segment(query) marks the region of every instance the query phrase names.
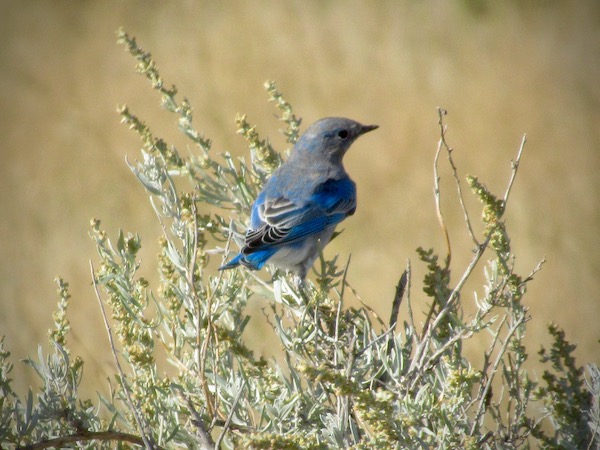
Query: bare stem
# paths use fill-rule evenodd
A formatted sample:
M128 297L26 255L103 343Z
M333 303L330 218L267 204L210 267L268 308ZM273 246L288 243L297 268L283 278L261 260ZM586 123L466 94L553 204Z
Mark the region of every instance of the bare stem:
M197 435L200 441L200 450L215 450L215 444L203 419L196 409L192 401L182 387L176 385L176 388L186 404L191 416L191 421L195 426L197 430Z
M410 260L407 260L406 272L407 276L407 283L406 296L407 302L408 318L410 326L413 330L416 330L416 326L414 320L414 314L412 309L411 296L411 279L412 269ZM414 336L416 337L416 333Z
M127 433L116 431L101 431L97 432L85 431L80 431L74 434L55 438L28 445L17 447L18 450L35 450L49 448L62 448L79 442L100 441L110 441L127 442L141 446L148 447L143 438L139 436ZM161 446L155 446L155 450L162 450Z
M446 150L449 162L457 188L459 201L463 212L465 222L469 233L476 246L479 246L480 244L475 235L468 212L468 211L464 202L464 196L462 190L460 179L458 173L457 168L452 157L452 153L453 149L447 144L445 136L447 127L443 123L443 117L446 113L446 111L440 108L438 108L440 131L440 142L438 148L439 152L439 146L443 146Z
M125 380L125 375L120 363L114 341L110 324L108 321L105 308L101 298L95 274L93 263L90 260L90 266L94 290L100 307L105 327L107 331L109 342L116 366L121 380L121 384L125 393L128 405L133 415L139 429L142 434L141 437L146 448L150 450L155 450L159 448L150 434L149 428L142 415L140 414L139 409L133 402L129 389Z
M503 213L505 209L507 202L515 180L524 148L526 141L526 134L524 134L516 157L515 161L511 161L512 170L511 171L511 176L505 193L503 199Z
M486 385L481 394L479 404L477 410L470 432L472 436L479 425L479 420L480 420L484 410L488 393L491 388L492 383L499 366L501 363L512 337L517 330L524 322L526 318L525 313L522 313L513 324L508 331L504 342L498 353L488 377Z
M472 259L467 267L458 283L448 298L447 302L441 310L432 324L424 330L424 334L419 349L422 353L429 343L431 331L436 328L449 312L458 298L460 292L487 248L492 235L488 235L483 243L478 246ZM514 183L526 140L524 136L515 161L512 164L511 174L503 200L503 212L504 210Z
M223 426L222 430L215 444L214 448L219 449L221 444L221 442L230 426L234 414L241 399L241 397L246 386L246 382L244 382L237 393L233 403L230 411Z
M434 160L434 165L433 169L434 175L434 194L437 218L445 238L447 252L446 267L449 267L451 260L451 247L449 235L443 216L441 209L441 196L439 184L440 178L438 170L438 162L442 147L445 143L444 139L446 128L443 124L442 117L446 112L446 111L438 107L438 111L440 118L441 137L438 144Z

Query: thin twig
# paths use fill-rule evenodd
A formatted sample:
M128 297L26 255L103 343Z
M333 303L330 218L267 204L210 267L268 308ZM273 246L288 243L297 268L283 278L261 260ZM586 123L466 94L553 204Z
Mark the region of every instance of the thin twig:
M193 238L191 259L186 270L187 271L186 278L194 300L195 311L194 324L196 331L196 347L195 351L196 361L196 369L200 372L202 357L200 350L201 346L200 338L201 340L201 306L198 294L195 285L195 276L197 252L197 211L195 205L195 199L191 199L191 212L193 216ZM208 311L208 315L210 315L210 311Z
M36 450L50 448L63 448L79 442L100 441L110 441L127 442L141 446L147 445L141 436L115 431L103 431L95 432L82 430L74 434L68 435L46 440L32 444L17 447L17 450ZM164 450L159 446L155 446L155 450Z
M477 396L471 400L465 409L467 410L471 408L472 405L476 403L479 399L489 397L491 393L491 389L483 396L484 389L486 388L487 382L487 373L491 363L490 360L491 355L493 354L497 344L500 339L500 333L502 328L508 319L508 315L505 314L502 318L499 324L497 325L496 330L493 334L493 338L491 343L484 353L484 359L481 371L482 375L486 381L481 384Z
M440 131L441 138L440 141L447 153L449 164L450 164L457 188L459 201L463 212L464 219L471 237L476 246L480 246L479 242L475 236L469 215L465 203L460 180L456 166L452 157L452 153L453 149L448 145L445 138L446 130L446 126L443 125L443 116L448 113L443 108L438 108Z
M347 287L366 310L371 314L372 314L375 319L381 326L385 326L384 322L374 309L365 302L359 294L357 290L348 282L346 281L345 283Z
M470 431L470 435L473 435L484 410L487 394L490 389L496 373L513 335L526 319L525 313L523 313L515 322L512 327L508 330L505 340L499 352L488 376L487 383L481 395L477 411L473 420L473 424Z
M450 150L445 140L445 135L447 128L443 123L443 115L447 114L447 111L441 108L438 108L439 119L438 123L440 127L440 137L434 159L434 165L433 169L434 177L434 194L436 214L445 239L447 250L447 256L445 260L445 269L447 270L450 266L452 254L451 250L451 246L448 229L445 223L441 208L441 193L439 184L440 178L438 170L438 163L441 150L443 146L450 151ZM429 327L429 323L435 311L436 303L435 298L430 305L423 328L423 336Z
M347 284L346 282L352 255L350 254L349 253L347 262L344 268L344 271L342 277L342 285L341 290L339 296L341 301L343 300L345 292L345 288Z
M437 218L445 238L447 249L447 254L446 267L449 267L451 260L451 247L449 235L443 216L441 209L441 199L439 183L440 179L438 168L438 162L442 147L445 142L444 137L446 128L443 124L442 117L447 112L439 107L438 111L440 119L439 122L441 130L441 137L438 143L434 159L434 165L433 169L434 175L434 195Z
M390 328L380 335L378 336L367 344L367 345L356 352L356 356L358 357L365 353L367 351L373 346L377 343L393 333L393 329Z
M139 429L142 435L141 437L146 448L150 450L154 450L159 449L149 432L149 428L133 401L126 382L124 372L120 364L115 345L110 324L107 317L105 308L101 298L95 274L95 270L92 262L90 260L90 267L94 289L101 311L105 327L107 331L109 342L116 366L121 380L121 384L125 393L128 405L133 415Z
M534 276L539 272L544 264L545 264L546 260L544 257L542 260L538 262L538 263L531 272L525 280L523 280L523 283L526 283L532 280L533 280Z
M342 278L342 286L341 291L339 294L339 299L337 307L335 323L335 338L334 336L336 347L339 343L339 326L342 308L344 293L345 292L346 278L348 271L349 266L351 259L351 255L349 255ZM338 354L337 350L334 354L334 366L337 366L338 362Z
M459 296L459 293L470 276L488 245L491 236L488 236L484 242L477 250L467 268L455 288L449 296L447 302L439 312L434 321L427 327L423 331L422 337L414 357L412 361L410 371L414 370L418 361L422 358L431 338L432 330L436 329L440 323L454 306L454 303Z
M477 447L479 448L483 448L483 444L484 444L495 434L491 431L490 431L484 435L477 443Z
M343 425L343 434L346 439L348 433L347 431L350 424L350 395L337 396L338 404L338 417L340 417L340 421ZM352 381L352 375L356 356L354 350L357 337L355 332L347 346L349 356L345 374L347 382L350 384ZM345 441L346 446L349 446L349 442Z
M182 388L178 388L179 393L184 400L192 417L192 422L195 426L197 430L197 435L200 441L200 446L201 450L215 450L215 443L212 438L201 416L195 408L191 400Z
M216 411L218 415L218 397L214 395L214 405L210 402L211 399L205 372L206 366L208 348L211 341L217 339L214 329L212 309L212 305L217 292L224 276L224 272L220 270L215 287L207 297L206 302L206 322L205 339L201 344L201 306L200 297L196 288L195 279L195 275L198 245L197 233L198 227L197 218L196 199L194 198L191 203L191 212L193 215L193 227L194 231L193 242L192 257L187 272L187 281L190 287L195 303L196 315L195 319L196 337L196 366L198 370L208 409L209 415L214 416ZM219 360L218 349L218 340L214 346L217 354L214 363Z
M415 333L413 333L413 338L416 338L416 326L414 320L414 314L412 309L411 294L411 286L412 270L411 263L410 259L407 259L406 274L407 272L407 288L406 292L407 306L407 311L409 323L412 330L415 330Z
M425 361L426 353L422 353L422 355L418 361L418 365L415 367L419 369L414 375L410 376L411 383L409 389L409 390L413 390L420 380L422 375L424 374L426 370L434 366L436 361L452 346L458 341L462 339L467 339L473 334L471 333L466 337L467 332L464 328L458 332L432 355Z
M436 328L453 307L455 302L459 297L459 293L468 279L487 248L492 235L488 235L484 241L478 246L472 259L455 288L449 296L447 301L431 325L425 329L416 354L419 358L415 358L411 364L411 368L420 357L427 347L430 339L432 330ZM515 180L516 175L522 155L526 139L525 134L518 152L516 160L512 164L511 176L503 199L503 213Z
M339 324L340 320L343 301L345 290L347 275L349 267L351 260L351 254L350 254L347 261L342 277L342 284L341 291L339 294L339 299L337 307L335 325L335 338L336 344L339 340ZM334 365L337 365L337 351L334 356L335 356L334 361Z
M216 408L213 407L206 377L205 366L207 359L207 355L208 347L212 338L212 323L211 304L212 294L206 302L206 312L207 322L205 332L204 341L201 341L202 332L201 323L201 309L202 307L198 293L196 289L194 276L196 260L197 244L197 213L194 199L191 203L191 209L194 219L194 223L193 252L190 264L186 269L187 273L186 279L192 293L194 302L195 310L194 325L196 329L196 346L195 350L196 362L196 366L205 398L209 416L214 416Z
M526 134L524 134L519 148L517 156L514 162L511 161L512 170L511 171L511 177L507 186L507 188L503 198L503 214L506 207L507 202L515 180L524 148L526 141Z
M220 448L221 442L225 436L226 433L229 428L234 414L241 397L246 385L246 381L245 380L237 393L231 408L224 425L218 438L215 443L215 448L218 449Z

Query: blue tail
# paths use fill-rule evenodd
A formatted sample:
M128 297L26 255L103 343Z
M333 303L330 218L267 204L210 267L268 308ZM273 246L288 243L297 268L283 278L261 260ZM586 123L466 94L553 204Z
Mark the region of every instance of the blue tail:
M225 270L234 268L240 265L240 260L241 260L243 256L240 252L238 255L224 265L220 266L218 270Z
M219 268L219 270L225 270L234 268L240 265L247 267L252 270L260 270L268 260L272 256L277 252L278 248L270 248L263 250L245 255L241 253L239 253L231 260Z

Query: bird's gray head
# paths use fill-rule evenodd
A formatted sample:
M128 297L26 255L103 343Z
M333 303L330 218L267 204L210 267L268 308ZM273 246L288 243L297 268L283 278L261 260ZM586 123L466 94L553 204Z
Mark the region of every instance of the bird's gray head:
M327 118L321 119L309 126L305 133L298 140L294 148L295 157L300 157L305 156L324 157L333 162L340 162L342 158L353 142L360 136L379 127L376 125L363 125L350 119L338 117Z

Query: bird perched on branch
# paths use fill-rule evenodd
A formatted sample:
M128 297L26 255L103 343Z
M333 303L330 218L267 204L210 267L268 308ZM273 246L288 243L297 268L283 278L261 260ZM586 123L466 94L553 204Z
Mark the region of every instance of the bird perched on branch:
M253 270L260 270L267 262L276 266L294 272L302 282L319 253L330 240L338 223L354 213L356 208L356 186L343 167L343 157L353 142L360 136L377 128L377 125L363 125L350 119L335 117L322 119L312 124L296 143L287 161L273 173L256 199L251 210L250 226L246 233L244 245L239 254L219 269L228 269L242 265Z

